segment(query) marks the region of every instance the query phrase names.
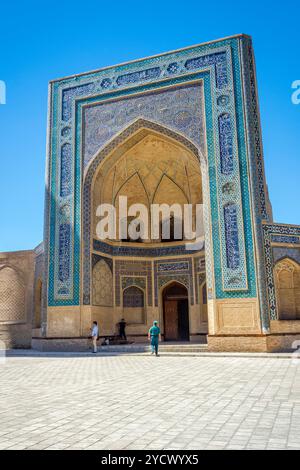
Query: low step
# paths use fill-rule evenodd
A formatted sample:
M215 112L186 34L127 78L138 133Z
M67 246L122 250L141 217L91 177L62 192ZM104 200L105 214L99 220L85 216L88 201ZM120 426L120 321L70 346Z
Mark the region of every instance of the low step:
M159 350L162 352L171 352L169 353L175 352L186 353L190 353L207 352L207 344L182 345L176 344L178 345L164 345L162 342L159 346ZM101 346L99 349L100 352L130 352L128 353L149 352L150 350L150 344L140 345L135 344L133 345L129 345L119 346L115 345Z
M39 338L33 338L32 343L32 349L47 352L55 351L68 352L89 352L91 349L91 341L86 338L53 338L49 339ZM178 342L170 343L161 342L159 346L160 352L177 353L199 353L207 351L207 344L201 343L182 343ZM148 341L147 343L137 343L118 345L114 344L104 345L98 345L99 349L99 352L108 353L146 353L150 351L150 345Z

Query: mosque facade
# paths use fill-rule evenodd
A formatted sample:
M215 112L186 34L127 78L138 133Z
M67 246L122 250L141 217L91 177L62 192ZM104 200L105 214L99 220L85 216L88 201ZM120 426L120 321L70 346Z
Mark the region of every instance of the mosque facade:
M44 350L85 348L92 320L98 321L102 337L116 336L118 322L125 317L129 341L146 342L148 330L154 320L159 320L163 341L206 343L210 351L274 351L290 349L300 338L300 226L274 222L265 177L254 55L251 37L238 35L139 60L52 81L49 86L44 241L32 251L0 253L0 338L7 347L31 347ZM203 206L204 233L202 242L197 244L170 235L167 239L148 237L136 240L119 236L103 239L99 238L97 209L102 203L117 207L121 197L126 198L128 206L139 203L148 209L150 226L152 221L150 208L154 204Z

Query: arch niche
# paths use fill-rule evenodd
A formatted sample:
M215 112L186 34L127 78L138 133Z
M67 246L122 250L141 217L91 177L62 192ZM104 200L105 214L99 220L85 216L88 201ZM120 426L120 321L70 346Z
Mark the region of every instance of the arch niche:
M275 264L274 271L277 301L278 311L278 316L279 320L300 320L300 265L295 261L289 258L285 258L280 260Z
M208 190L207 167L206 162L195 145L179 134L156 123L138 119L95 155L87 168L84 179L83 198L83 303L90 306L91 292L91 253L93 249L93 241L97 239L97 224L100 219L96 215L96 210L99 205L105 203L111 204L118 209L119 196L126 196L128 205L140 203L146 207L149 215L151 204L178 204L183 208L184 204L193 204L193 230L195 230L195 210L196 204L204 203L204 207L208 206L203 198L207 198ZM141 240L137 240L139 248L153 245L161 242L159 223L157 228L158 239L151 237L151 215L148 220L148 234ZM126 237L118 237L119 228L118 224L119 214L117 209L116 240L110 239L104 241L111 247L126 246Z

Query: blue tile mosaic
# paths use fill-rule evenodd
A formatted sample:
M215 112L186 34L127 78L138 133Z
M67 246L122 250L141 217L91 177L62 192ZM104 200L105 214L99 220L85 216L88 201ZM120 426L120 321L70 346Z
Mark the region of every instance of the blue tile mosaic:
M192 70L197 69L202 67L214 65L216 73L216 84L217 88L222 89L228 85L227 68L227 62L226 53L222 52L220 53L212 54L187 60L185 66L187 70Z
M300 244L300 237L289 236L281 235L272 235L271 240L272 242L277 243L298 244Z
M152 68L132 73L119 76L116 81L117 85L122 86L142 81L154 79L159 77L161 73L161 69L159 67L155 67L153 68Z
M94 88L94 83L90 83L88 84L66 89L63 91L62 98L62 120L64 121L68 121L71 117L71 115L73 99L77 97L86 95L92 92Z
M181 262L177 262L167 263L165 262L158 265L158 272L182 271L190 269L189 268L189 262L187 261L183 261Z
M218 118L219 126L220 152L221 172L225 175L230 175L233 171L233 139L232 130L231 119L229 114L223 114Z
M220 106L227 106L229 103L229 96L225 95L220 95L222 96L219 96L217 100L217 104Z
M102 80L101 84L101 88L105 89L109 88L112 84L112 80L111 80L107 78L107 79Z
M93 249L96 251L111 255L112 256L144 257L152 257L171 256L183 254L193 254L196 252L193 250L187 250L185 245L177 246L167 246L148 248L144 246L142 247L135 247L128 245L124 245L120 244L119 246L111 245L100 240L94 239L93 242Z
M70 250L70 240L71 230L70 225L65 223L60 225L59 230L59 270L58 277L61 282L67 281L69 279L70 271L70 256L69 258Z
M71 152L72 154L72 149L71 144L67 143L62 146L61 151L61 162L60 167L61 165L60 180L60 196L65 197L70 195L72 187L72 157Z
M112 138L116 135L130 123L138 118L154 121L171 129L183 133L194 143L199 146L203 155L206 153L205 146L205 128L203 120L204 113L201 84L197 84L174 87L171 89L158 92L154 91L138 96L116 99L112 102L102 102L85 107L84 112L84 123L85 125L83 158L85 167L89 163L92 157Z
M230 204L224 207L225 234L226 240L227 265L231 269L237 269L240 265L239 242L238 230L237 219L237 209L234 204Z
M179 64L177 62L173 62L168 65L167 70L169 74L173 74L176 73L179 67Z

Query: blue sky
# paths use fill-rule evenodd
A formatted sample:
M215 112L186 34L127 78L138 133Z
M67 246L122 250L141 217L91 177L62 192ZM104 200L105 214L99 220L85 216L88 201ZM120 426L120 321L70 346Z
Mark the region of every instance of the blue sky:
M46 138L47 86L50 79L86 71L239 33L249 34L253 36L256 57L267 182L273 207L275 221L300 224L300 149L299 140L300 118L300 107L291 103L291 85L294 80L300 80L299 17L296 6L291 2L283 2L279 10L276 3L253 0L249 2L225 1L161 1L153 0L149 2L135 1L53 1L49 2L26 1L2 2L0 9L1 23L0 35L1 43L0 79L7 83L7 104L0 107L0 251L31 249L42 240L43 228L45 150Z

